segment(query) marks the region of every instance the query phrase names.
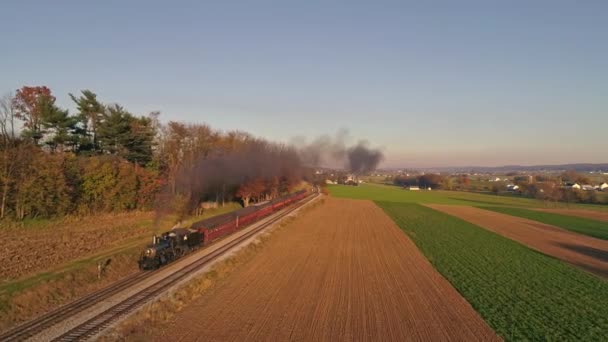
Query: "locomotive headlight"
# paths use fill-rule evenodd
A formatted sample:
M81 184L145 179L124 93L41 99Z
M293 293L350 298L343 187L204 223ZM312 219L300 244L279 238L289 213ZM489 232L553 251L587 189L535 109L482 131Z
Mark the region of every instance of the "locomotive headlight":
M151 257L153 257L155 254L155 250L151 248L148 248L146 251L146 256Z

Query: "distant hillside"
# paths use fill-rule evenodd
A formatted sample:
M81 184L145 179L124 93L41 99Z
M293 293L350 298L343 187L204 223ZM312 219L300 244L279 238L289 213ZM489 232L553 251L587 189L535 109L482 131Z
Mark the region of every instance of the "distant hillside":
M569 170L574 170L578 172L596 172L600 171L604 172L608 172L608 163L595 164L589 163L577 163L573 164L549 165L534 165L530 166L514 165L509 165L493 167L474 166L460 167L423 168L418 170L429 172L471 172L494 173L519 172L557 172Z

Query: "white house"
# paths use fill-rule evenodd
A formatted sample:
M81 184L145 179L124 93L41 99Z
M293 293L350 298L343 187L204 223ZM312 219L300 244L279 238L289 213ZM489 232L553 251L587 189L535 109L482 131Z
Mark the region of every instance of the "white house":
M409 185L408 190L413 191L417 191L421 189L417 186L410 186Z
M608 183L604 182L605 183L602 183L599 187L601 191L608 191Z
M580 188L581 190L586 191L593 191L596 189L591 185L582 185Z

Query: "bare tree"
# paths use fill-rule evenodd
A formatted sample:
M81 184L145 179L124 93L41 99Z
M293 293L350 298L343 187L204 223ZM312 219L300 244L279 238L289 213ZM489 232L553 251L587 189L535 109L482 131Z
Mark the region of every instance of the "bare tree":
M6 214L7 198L17 170L19 159L17 148L17 139L15 133L15 121L16 117L13 102L13 97L10 93L0 98L0 189L1 193L0 204L0 219L4 218Z
M15 140L15 111L13 105L13 97L10 93L5 95L0 98L0 132L2 140L2 146L6 145L10 141Z

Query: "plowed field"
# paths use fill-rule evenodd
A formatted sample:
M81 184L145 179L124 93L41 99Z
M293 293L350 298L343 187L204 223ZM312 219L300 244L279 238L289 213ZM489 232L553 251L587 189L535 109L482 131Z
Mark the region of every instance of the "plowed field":
M570 232L556 227L531 220L467 206L447 205L427 205L432 208L457 217L519 242L543 253L547 254L604 277L608 277L608 241L585 236Z
M306 341L455 340L466 341L499 339L472 308L430 264L411 241L382 210L371 202L330 198L322 205L300 217L272 239L256 257L226 279L224 283L186 307L160 335L156 336L156 340L203 341L283 341L287 340Z
M604 221L608 222L608 212L603 212L590 210L580 209L537 209L535 210L546 212L564 215L575 216L579 217Z

